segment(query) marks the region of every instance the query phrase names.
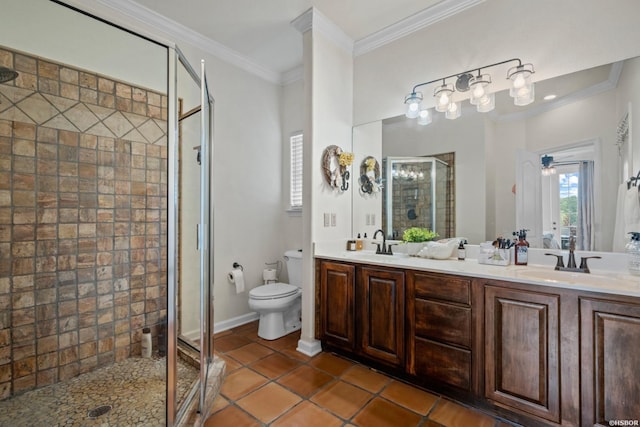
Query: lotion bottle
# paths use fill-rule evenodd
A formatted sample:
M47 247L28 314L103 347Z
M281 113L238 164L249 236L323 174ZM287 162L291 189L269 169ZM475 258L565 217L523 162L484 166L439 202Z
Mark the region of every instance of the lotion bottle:
M361 237L360 233L357 234L356 243L356 250L362 250L363 248L363 241L361 238Z

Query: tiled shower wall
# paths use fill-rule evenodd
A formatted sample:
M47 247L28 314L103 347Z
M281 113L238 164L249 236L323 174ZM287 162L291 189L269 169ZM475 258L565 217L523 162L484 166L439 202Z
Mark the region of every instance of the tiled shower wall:
M166 136L167 96L92 73L0 47L0 64L17 70L20 74L17 80L0 85L0 399L34 388L65 380L109 363L140 354L141 328L151 326L155 332L166 314L167 158Z

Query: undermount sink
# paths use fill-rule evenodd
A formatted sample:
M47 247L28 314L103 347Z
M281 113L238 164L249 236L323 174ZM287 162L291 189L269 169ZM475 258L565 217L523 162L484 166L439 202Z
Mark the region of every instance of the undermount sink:
M379 262L392 262L400 258L408 258L408 254L399 253L395 253L391 255L376 254L374 251L363 250L361 251L345 251L345 257L350 259L366 261Z
M622 279L617 277L601 276L588 273L568 272L566 271L527 269L515 272L516 277L527 279L556 283L576 284L580 284L604 287L609 286L614 282Z

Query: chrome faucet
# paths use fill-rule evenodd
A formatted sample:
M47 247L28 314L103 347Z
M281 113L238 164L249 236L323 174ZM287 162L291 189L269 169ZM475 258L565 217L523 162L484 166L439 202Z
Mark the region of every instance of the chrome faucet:
M393 255L392 248L393 244L389 244L387 247L386 241L386 237L385 232L381 229L377 229L379 230L376 230L373 236L373 240L377 238L378 233L381 233L383 239L382 246L380 246L380 243L374 242L371 243L377 245L376 254L389 255Z
M576 268L575 253L574 255L575 247L575 237L571 236L570 240L569 253L568 259L566 268L564 265L563 259L563 255L559 255L550 253L545 253L545 255L557 257L557 262L554 270L559 271L565 271L585 273L590 273L587 263L587 259L593 258L600 259L600 256L590 256L581 258L580 266Z

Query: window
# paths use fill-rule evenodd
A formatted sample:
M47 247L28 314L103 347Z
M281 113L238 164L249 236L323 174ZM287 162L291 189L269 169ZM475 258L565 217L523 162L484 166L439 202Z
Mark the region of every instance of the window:
M302 196L303 174L302 168L303 166L303 137L302 133L296 133L290 137L290 208L293 210L298 210L302 209Z

